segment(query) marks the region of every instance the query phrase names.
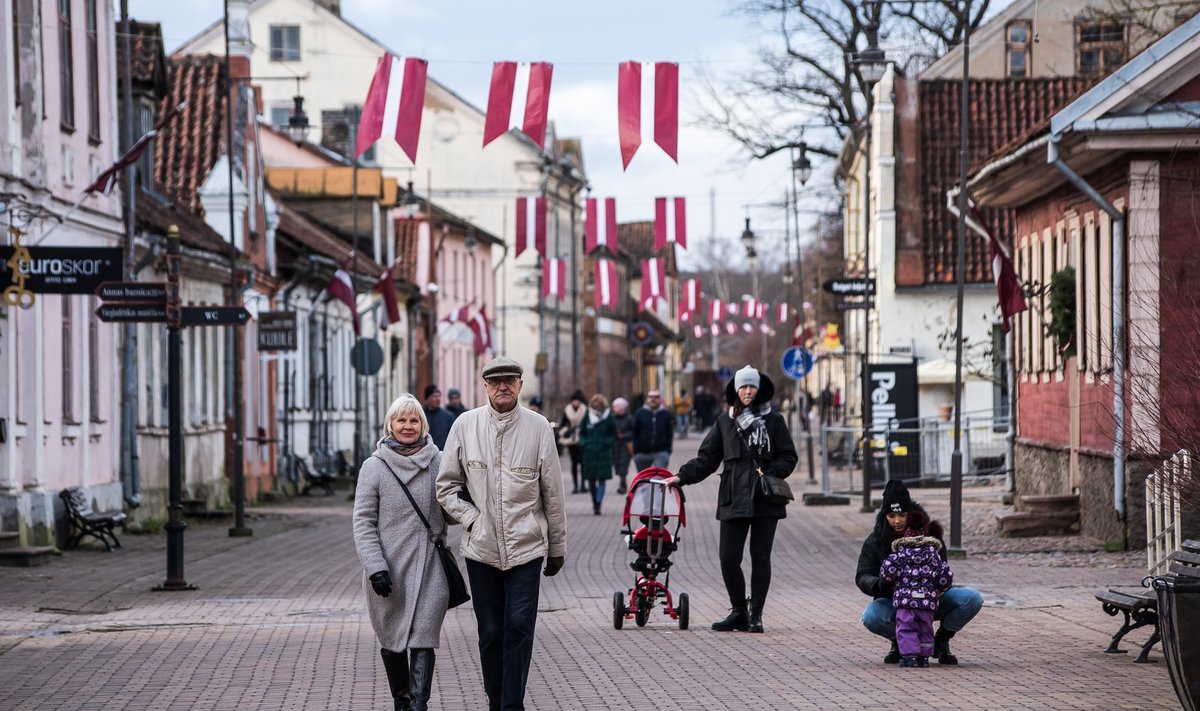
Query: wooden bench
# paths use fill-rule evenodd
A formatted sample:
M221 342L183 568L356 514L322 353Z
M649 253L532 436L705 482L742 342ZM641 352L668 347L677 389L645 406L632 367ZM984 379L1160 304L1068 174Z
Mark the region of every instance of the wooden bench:
M309 465L307 458L303 457L296 458L297 469L305 482L300 494L307 496L314 487L320 487L328 497L334 495L333 483L335 479L335 474L321 471Z
M66 547L73 548L80 544L84 536L91 536L103 542L107 551L122 547L113 529L119 525L123 526L127 515L121 511L95 512L80 486L63 489L59 494L65 505L68 519L72 527L72 535Z
M1142 647L1134 662L1145 663L1156 661L1148 658L1149 650L1162 639L1158 626L1157 595L1149 586L1149 575L1143 582L1143 589L1112 588L1094 595L1102 604L1103 610L1111 616L1124 615L1124 623L1105 649L1105 653L1125 653L1119 647L1119 642L1128 632L1141 627L1152 625L1155 631ZM1200 541L1190 540L1183 543L1180 550L1173 553L1168 557L1168 576L1200 578Z

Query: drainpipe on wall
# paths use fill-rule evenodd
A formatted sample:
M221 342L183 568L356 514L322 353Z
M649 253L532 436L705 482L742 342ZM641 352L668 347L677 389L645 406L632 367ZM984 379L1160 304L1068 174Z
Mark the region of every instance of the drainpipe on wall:
M1112 296L1113 328L1113 411L1115 423L1113 450L1113 486L1114 506L1120 521L1126 520L1125 491L1125 405L1124 401L1125 379L1125 316L1124 312L1125 286L1125 215L1107 200L1092 186L1076 173L1059 157L1058 144L1061 139L1061 134L1051 134L1048 146L1047 161L1062 173L1069 182L1104 210L1112 219L1112 263L1113 273Z

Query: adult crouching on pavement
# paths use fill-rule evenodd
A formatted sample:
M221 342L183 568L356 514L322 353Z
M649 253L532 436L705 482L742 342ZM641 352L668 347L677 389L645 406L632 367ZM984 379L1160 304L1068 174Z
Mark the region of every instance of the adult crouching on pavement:
M891 648L884 658L884 663L895 664L901 660L895 636L895 612L892 599L893 584L881 579L880 569L883 562L892 551L892 543L905 535L905 529L920 529L930 522L930 518L921 505L913 501L907 488L900 480L892 480L885 486L881 508L877 515L874 531L867 536L862 546L856 572L856 584L863 593L874 598L862 613L862 623L871 632L891 641ZM934 637L934 655L941 665L955 665L959 659L950 651L949 640L966 626L982 607L982 596L971 588L956 586L943 593L934 614L934 620L942 622ZM935 535L942 544L941 555L945 559L945 544L940 535Z
M785 478L791 474L799 459L784 418L772 410L771 403L775 388L769 377L747 365L727 384L725 396L730 408L719 415L701 445L696 457L682 466L677 476L666 479L668 484L690 485L702 481L723 464L716 515L720 523L719 556L722 575L732 610L728 616L711 624L714 631L764 632L762 615L771 579L771 554L778 521L786 516L786 505L768 501L760 494L759 469L766 475ZM748 609L744 577L741 564L748 536L751 564L751 592Z
M552 577L565 565L566 533L562 478L552 430L544 417L518 405L524 368L514 360L499 356L481 370L489 403L462 414L451 428L437 481L437 498L450 517L464 525L461 548L466 564L477 624L484 687L490 711L522 710L532 654L540 588L539 573Z
M357 553L363 567L363 588L371 624L381 647L381 654L395 709L425 711L431 694L435 652L450 598L445 576L431 536L444 537L447 524L435 496L434 487L442 456L430 438L422 404L406 393L393 402L385 415L384 434L375 452L361 465L356 486L353 527ZM430 524L428 531L413 506L414 501Z

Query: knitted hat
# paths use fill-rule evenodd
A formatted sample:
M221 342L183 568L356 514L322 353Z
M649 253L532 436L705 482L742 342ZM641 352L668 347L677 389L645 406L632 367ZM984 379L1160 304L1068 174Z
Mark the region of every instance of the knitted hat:
M583 402L587 399L581 389L577 389L571 394L570 399L573 400L577 400Z
M882 507L885 513L905 513L913 510L913 503L909 491L902 481L896 480L887 481L883 492Z
M756 369L749 365L735 372L734 379L735 390L739 389L744 386L752 386L756 388L760 387L760 374Z

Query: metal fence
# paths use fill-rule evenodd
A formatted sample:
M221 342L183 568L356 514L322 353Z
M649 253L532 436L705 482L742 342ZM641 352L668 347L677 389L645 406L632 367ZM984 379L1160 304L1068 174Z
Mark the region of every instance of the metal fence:
M889 479L898 479L908 482L934 482L950 480L954 433L953 424L934 418L924 418L876 435L872 445L872 487L880 487ZM963 415L961 442L964 480L989 481L995 478L1007 478L1011 473L1011 464L1007 459L1009 419L985 414ZM856 424L823 426L819 433L823 493L862 490L862 427Z
M1147 476L1145 490L1147 557L1148 574L1153 576L1166 573L1169 564L1168 557L1182 547L1182 532L1180 524L1180 511L1181 505L1178 482L1187 480L1191 475L1192 468L1191 454L1185 450L1180 450L1163 464L1159 469Z

